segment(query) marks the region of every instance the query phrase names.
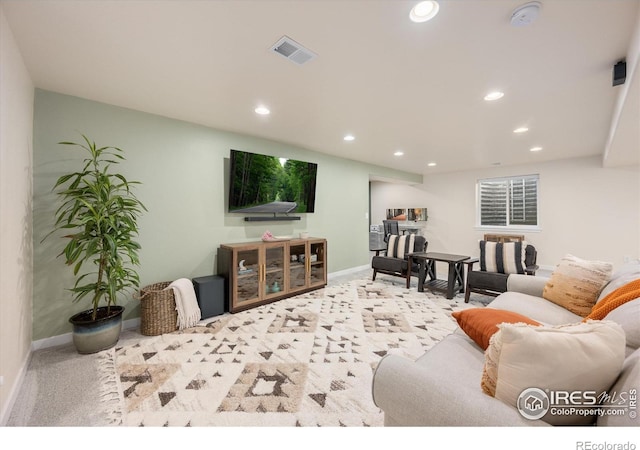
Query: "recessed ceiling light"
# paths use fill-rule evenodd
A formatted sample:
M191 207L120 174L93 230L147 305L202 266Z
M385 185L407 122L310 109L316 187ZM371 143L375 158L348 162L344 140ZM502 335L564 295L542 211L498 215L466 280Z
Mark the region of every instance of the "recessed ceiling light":
M497 100L503 97L504 95L504 93L503 92L495 91L493 92L491 92L486 95L485 94L484 100L488 101L492 101Z
M355 137L353 135L349 134L347 135L345 135L343 139L346 141L351 141L355 140Z
M530 148L530 151L533 152L537 152L542 150L542 147L538 146L537 146Z
M400 156L404 155L404 152L402 151L396 151L395 153L394 151L394 156Z
M261 115L266 115L270 114L270 110L264 106L258 106L260 107L256 107L254 111L258 114Z
M410 19L414 22L420 23L425 22L431 19L436 16L439 10L439 4L435 1L422 1L413 7L410 12Z
M430 162L429 164L428 162L428 167L435 167L437 164L434 162Z
M521 127L514 129L513 132L514 133L518 134L526 132L530 130L526 127Z

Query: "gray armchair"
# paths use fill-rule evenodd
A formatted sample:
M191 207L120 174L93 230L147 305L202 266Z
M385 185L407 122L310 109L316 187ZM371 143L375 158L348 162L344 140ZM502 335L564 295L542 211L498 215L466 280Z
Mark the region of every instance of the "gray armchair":
M398 235L400 234L399 229L399 225L397 220L383 220L384 234L384 242L388 242L389 236L392 235Z
M389 235L385 255L381 255L379 250L372 259L371 265L373 270L373 275L372 280L375 281L377 273L382 273L395 276L406 278L406 287L410 288L410 276L418 277L419 268L417 264L413 264L409 268L408 257L409 253L426 252L428 244L425 237L420 235L411 234L409 235ZM410 244L413 240L413 245Z
M534 246L526 243L524 263L520 266L514 266L508 270L505 264L501 261L496 264L488 263L489 259L494 255L487 255L484 244L487 241L480 241L481 257L466 261L467 269L467 278L465 290L465 302L468 303L472 292L496 297L499 294L507 291L507 280L510 273L516 273L530 275L535 275L538 265L536 264L537 258L537 251ZM522 242L516 243L495 243L495 254L499 254L501 259L503 254L502 249L502 245L513 245L516 250ZM475 263L479 263L479 270L472 270Z

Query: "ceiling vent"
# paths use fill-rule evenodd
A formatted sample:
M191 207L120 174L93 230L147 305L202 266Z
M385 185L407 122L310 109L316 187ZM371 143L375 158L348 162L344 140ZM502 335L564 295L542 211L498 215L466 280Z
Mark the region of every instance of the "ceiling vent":
M315 58L318 55L286 36L284 36L273 45L271 49L282 56L295 63L301 65Z

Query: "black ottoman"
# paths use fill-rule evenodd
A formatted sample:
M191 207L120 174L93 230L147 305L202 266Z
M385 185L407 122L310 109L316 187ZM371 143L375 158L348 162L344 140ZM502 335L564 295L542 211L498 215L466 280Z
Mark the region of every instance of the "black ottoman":
M225 285L225 278L215 275L193 278L192 280L196 296L201 312L201 318L204 319L222 314L228 310L227 300Z

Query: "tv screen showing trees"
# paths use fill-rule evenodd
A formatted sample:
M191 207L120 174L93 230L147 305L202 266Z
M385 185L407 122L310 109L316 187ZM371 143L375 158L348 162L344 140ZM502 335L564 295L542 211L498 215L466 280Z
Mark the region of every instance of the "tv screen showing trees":
M317 164L292 159L234 150L230 151L230 184L228 208L229 212L248 213L314 213L317 168Z

